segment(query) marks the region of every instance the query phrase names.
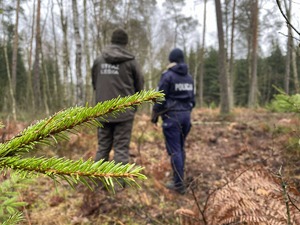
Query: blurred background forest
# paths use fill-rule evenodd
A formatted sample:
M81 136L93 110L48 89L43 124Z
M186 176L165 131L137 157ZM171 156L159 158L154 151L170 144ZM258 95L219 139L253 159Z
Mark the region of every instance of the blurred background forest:
M34 116L47 116L61 109L76 105L93 104L93 94L90 70L94 60L101 52L104 46L110 43L110 36L115 27L123 27L128 31L130 39L129 48L136 56L142 67L145 77L145 89L155 88L162 72L168 63L168 53L174 46L184 49L187 62L196 85L197 105L201 107L222 107L222 100L227 112L233 106L246 107L266 106L277 92L274 86L281 88L288 94L299 93L299 39L292 38L293 30L287 26L275 1L265 0L227 0L223 1L201 0L167 0L163 1L147 0L85 0L79 1L47 0L0 0L1 18L0 61L0 116L4 118L9 115L14 118L23 119ZM283 12L296 28L300 23L295 13L299 11L300 1L280 0Z
M170 178L169 158L164 148L164 139L160 127L153 126L148 115L138 113L131 142L131 161L145 167L145 174L149 179L141 183L142 189L136 190L128 188L114 197L108 196L104 190L97 192L97 197L79 185L77 190L70 190L68 184L59 187L50 179L37 179L13 199L9 194L14 188L3 189L5 176L0 178L3 201L19 198L28 204L23 209L26 219L23 224L74 224L145 224L188 224L179 219L191 219L194 224L223 224L219 222L211 223L212 219L220 218L228 224L228 217L243 221L274 221L280 224L287 220L287 206L282 194L283 181L274 183L273 177L261 169L253 170L254 165L277 171L284 166L287 179L295 182L297 196L290 199L292 212L296 215L295 224L300 224L299 208L291 200L297 198L295 202L299 202L299 147L299 115L277 114L258 107L268 106L278 92L278 88L291 95L299 93L300 54L299 41L300 20L299 16L300 0L101 0L0 0L0 107L0 121L7 121L0 134L2 141L8 140L25 127L27 122L48 116L60 110L77 105L94 104L91 82L91 68L94 60L109 43L112 31L119 26L125 28L129 35L129 50L134 53L145 75L145 89L155 89L161 74L168 64L168 54L173 47L182 48L191 73L195 81L197 109L193 110L193 128L187 140L187 181L189 185L188 194L178 197L167 190L162 183ZM66 157L71 159L94 158L97 142L95 132L86 131L70 137L70 141L61 143L51 151L47 148L42 148L37 155ZM234 115L225 122L219 115L219 107L221 112L233 111ZM10 215L2 210L4 203L0 203L0 220ZM245 207L240 205L240 195L245 201ZM249 171L244 178L239 171ZM286 20L290 21L294 28L286 25ZM233 185L236 192L227 191ZM240 215L251 215L241 220ZM228 178L233 178L234 183L229 183Z

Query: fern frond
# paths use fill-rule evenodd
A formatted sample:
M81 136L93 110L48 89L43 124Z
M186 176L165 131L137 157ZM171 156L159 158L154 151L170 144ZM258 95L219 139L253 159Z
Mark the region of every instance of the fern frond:
M163 97L162 93L152 90L147 91L142 91L131 96L125 97L120 97L107 101L98 103L95 107L74 107L61 111L46 119L40 121L30 126L12 139L4 143L0 144L0 157L13 156L32 150L38 143L49 144L53 139L56 143L59 139L68 140L68 133L76 132L76 128L80 125L95 126L101 126L101 124L96 118L104 118L105 115L119 113L129 108L140 105L144 102L152 102Z
M254 167L254 168L247 170L242 173L238 172L238 177L232 180L220 189L213 193L208 200L205 213L205 217L208 224L214 225L237 224L286 224L287 218L286 207L282 192L281 182L267 170L261 167ZM300 224L300 212L295 206L289 203L292 224ZM295 200L299 200L300 197L298 193L293 193L291 189L289 189L289 193Z

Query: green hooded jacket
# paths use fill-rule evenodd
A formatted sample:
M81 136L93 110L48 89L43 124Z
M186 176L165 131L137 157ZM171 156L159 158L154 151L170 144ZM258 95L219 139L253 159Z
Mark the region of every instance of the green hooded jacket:
M101 102L115 98L120 97L131 95L142 90L144 83L144 79L140 68L136 60L134 55L133 55L121 45L112 44L108 46L103 50L101 55L95 60L92 69L92 84L95 91L95 95L96 103ZM119 114L116 116L110 116L107 118L109 122L121 122L133 119L135 111L129 109L124 112Z

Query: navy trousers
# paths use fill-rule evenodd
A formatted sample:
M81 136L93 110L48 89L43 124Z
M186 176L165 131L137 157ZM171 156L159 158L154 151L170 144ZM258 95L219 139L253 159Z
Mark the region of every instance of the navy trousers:
M173 173L173 178L175 186L179 188L184 186L184 177L185 155L185 151L184 147L186 138L190 130L191 126L191 111L173 111L167 113L162 116L163 120L162 129L163 127L163 133L165 138L166 148L169 156L170 156Z

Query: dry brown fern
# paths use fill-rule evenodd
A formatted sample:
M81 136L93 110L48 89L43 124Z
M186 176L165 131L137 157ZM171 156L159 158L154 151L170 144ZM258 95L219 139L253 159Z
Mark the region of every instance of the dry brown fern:
M209 197L204 214L206 222L210 225L245 224L273 224L271 225L287 224L287 209L285 202L282 185L279 179L278 179L268 171L260 167L238 172L234 177L236 178L227 183L223 187L212 193ZM293 203L289 202L290 219L292 224L300 224L300 212L295 206L300 199L300 197L296 191L289 188L287 191Z
M198 218L198 217L197 213L191 210L187 209L184 209L182 208L175 211L175 213L176 216L179 216L180 222L181 225L198 225L202 224L199 222L201 222Z
M262 167L256 167L246 170L238 171L233 175L231 180L224 182L225 185L211 193L208 198L204 210L200 213L205 218L199 218L200 212L195 210L180 209L175 212L175 214L180 215L181 225L194 225L198 224L217 225L239 225L243 224L252 225L279 225L288 224L287 207L290 214L290 220L291 224L296 225L300 224L300 211L298 205L300 206L300 196L298 191L290 187L286 190L289 198L288 207L286 205L284 191L281 179Z

